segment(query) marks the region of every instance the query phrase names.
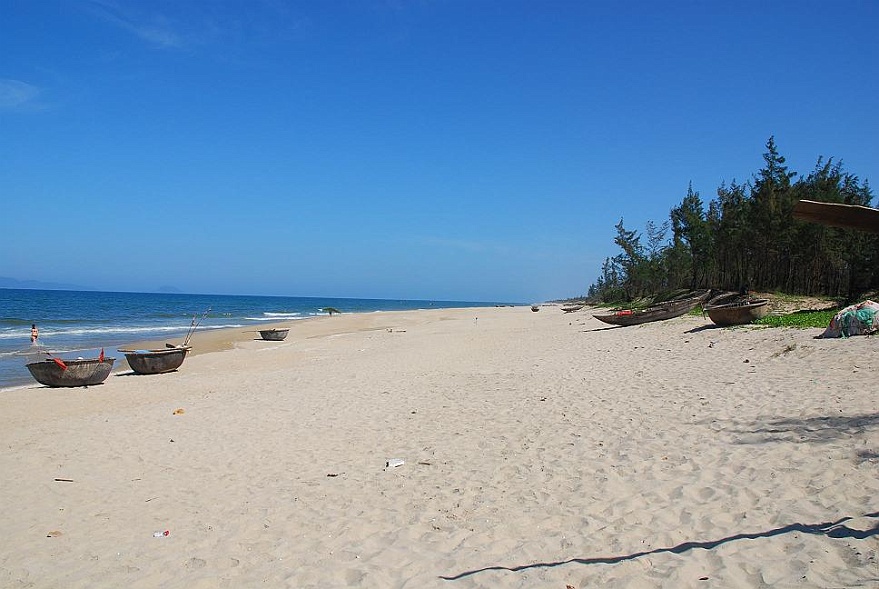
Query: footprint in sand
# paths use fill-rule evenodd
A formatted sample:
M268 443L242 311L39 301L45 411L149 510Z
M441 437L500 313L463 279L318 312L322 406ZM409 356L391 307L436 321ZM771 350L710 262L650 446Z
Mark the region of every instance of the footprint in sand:
M206 566L206 561L199 558L194 557L189 559L189 560L185 565L186 568L194 570L202 568Z

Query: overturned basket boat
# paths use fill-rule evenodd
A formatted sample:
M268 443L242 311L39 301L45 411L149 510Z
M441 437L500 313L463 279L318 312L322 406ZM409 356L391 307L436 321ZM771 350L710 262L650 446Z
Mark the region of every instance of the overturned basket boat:
M288 336L289 329L272 328L274 329L259 330L260 335L263 340L272 341L283 341Z
M36 381L50 387L75 387L95 385L103 383L111 372L115 358L101 358L78 359L64 360L55 358L29 363L26 366Z
M712 322L720 326L724 326L741 325L753 322L767 315L769 308L769 299L750 299L750 300L734 302L711 306L707 306L703 309L708 315Z
M163 349L141 350L118 350L124 354L131 369L137 374L159 374L174 371L181 366L187 354L191 350L191 346L169 346Z

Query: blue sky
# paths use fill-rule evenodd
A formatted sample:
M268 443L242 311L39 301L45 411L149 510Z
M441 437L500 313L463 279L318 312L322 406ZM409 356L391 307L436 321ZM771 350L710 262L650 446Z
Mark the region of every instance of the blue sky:
M663 222L692 185L708 203L722 182L747 182L760 168L770 134L793 171L811 172L819 156L833 157L875 188L879 173L879 3L872 1L651 1L383 0L287 2L280 0L0 0L0 276L117 290L150 291L169 284L185 292L532 302L584 294L606 257L615 255L614 226L622 217L627 228L642 231L647 221Z

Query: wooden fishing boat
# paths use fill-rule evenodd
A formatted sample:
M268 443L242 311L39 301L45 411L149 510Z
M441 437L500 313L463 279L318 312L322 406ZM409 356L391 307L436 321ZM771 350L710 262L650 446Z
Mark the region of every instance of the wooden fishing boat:
M283 341L287 336L290 329L272 328L274 329L258 330L263 340L272 341Z
M561 308L564 313L570 313L575 312L583 308L585 306L583 305L573 305L569 306L565 306Z
M740 325L750 323L765 316L769 310L769 299L749 299L747 300L739 301L705 307L704 310L715 324L722 326Z
M115 358L101 357L103 358L73 359L49 359L25 364L36 381L50 387L75 387L95 385L103 383L111 372Z
M698 306L706 297L707 293L688 298L668 301L655 304L643 309L618 309L608 313L592 314L596 319L612 325L623 326L628 326L671 319L684 315Z
M176 346L168 344L165 349L135 350L128 350L120 349L119 351L125 354L126 359L131 369L137 374L159 374L174 371L181 366L187 354L191 350L191 346Z

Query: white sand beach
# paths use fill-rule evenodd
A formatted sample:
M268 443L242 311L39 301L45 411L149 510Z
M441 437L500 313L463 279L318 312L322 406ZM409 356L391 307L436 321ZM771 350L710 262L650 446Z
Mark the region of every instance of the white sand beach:
M193 355L174 373L141 377L122 369L101 385L82 389L52 389L34 385L0 391L0 588L438 587L442 588L879 587L879 338L813 339L821 330L713 328L708 320L691 316L634 327L613 328L593 319L587 309L568 314L553 306L439 310L342 315L295 322L285 342L267 342L244 330L195 334Z

